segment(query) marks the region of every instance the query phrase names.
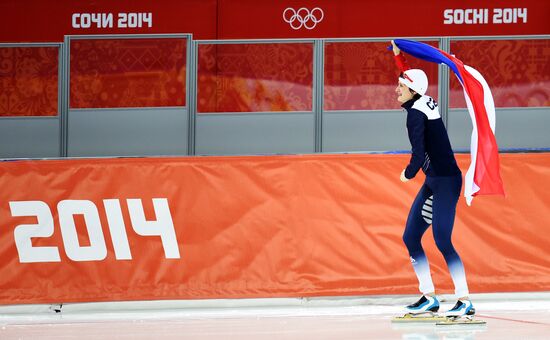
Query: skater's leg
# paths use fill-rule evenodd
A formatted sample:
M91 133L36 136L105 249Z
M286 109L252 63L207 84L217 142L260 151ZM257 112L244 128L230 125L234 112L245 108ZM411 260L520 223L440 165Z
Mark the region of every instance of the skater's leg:
M432 295L435 291L430 272L429 264L421 244L421 239L430 224L423 218L423 208L432 209L427 206L432 204L430 197L432 194L431 190L423 184L413 203L408 216L405 230L403 236L403 240L408 250L413 267L419 282L419 290L425 295Z
M438 248L444 257L454 284L456 296L461 299L467 299L469 293L463 264L452 243L452 233L456 211L456 207L460 194L462 182L461 176L455 176L453 177L436 177L428 179L428 184L434 193L433 204L433 232L435 241Z

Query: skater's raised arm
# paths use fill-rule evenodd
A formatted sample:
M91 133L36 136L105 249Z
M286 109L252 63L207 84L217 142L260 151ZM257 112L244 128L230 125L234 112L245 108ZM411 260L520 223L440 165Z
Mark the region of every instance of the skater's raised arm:
M394 55L394 59L397 66L401 73L402 72L403 72L410 69L410 67L407 62L404 56L399 48L395 43L394 40L391 40L392 47Z

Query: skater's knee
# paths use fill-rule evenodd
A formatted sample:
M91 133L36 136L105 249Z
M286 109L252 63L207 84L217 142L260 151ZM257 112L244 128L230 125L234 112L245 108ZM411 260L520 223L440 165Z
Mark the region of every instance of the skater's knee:
M408 247L409 244L411 244L411 238L410 233L406 232L408 231L406 229L402 236L403 243Z
M447 254L451 254L455 252L454 247L453 245L450 237L439 237L434 239L437 247L441 253L445 256Z
M406 230L403 234L402 239L405 245L409 251L410 252L415 250L421 248L421 236L418 235L413 233L409 232Z

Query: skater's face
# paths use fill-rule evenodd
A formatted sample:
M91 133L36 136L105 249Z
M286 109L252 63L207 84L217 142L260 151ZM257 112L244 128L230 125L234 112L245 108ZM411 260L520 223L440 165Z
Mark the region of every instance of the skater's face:
M414 94L414 91L412 91L406 86L400 82L398 82L398 84L395 90L395 91L397 95L397 99L400 103L404 103L413 98Z

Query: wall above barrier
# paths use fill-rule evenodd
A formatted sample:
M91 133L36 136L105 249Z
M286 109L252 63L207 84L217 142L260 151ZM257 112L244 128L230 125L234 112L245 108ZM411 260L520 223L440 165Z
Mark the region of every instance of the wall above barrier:
M415 293L417 283L401 238L409 206L423 180L421 175L407 183L400 183L399 175L410 155L313 155L309 156L276 156L103 159L0 162L0 255L2 274L0 278L0 304L176 299L326 296ZM472 292L525 291L550 291L550 237L546 230L550 224L550 191L548 185L550 154L501 154L501 172L508 197L477 197L469 208L461 198L455 225L454 243L464 262ZM452 293L452 284L442 257L436 249L431 233L427 233L424 242L432 266L433 278L439 293ZM469 160L467 155L457 155L463 170Z
M193 33L196 39L214 39L217 35L217 0L161 0L157 1L141 0L101 1L73 0L61 0L57 1L39 0L20 1L16 0L7 0L0 3L0 42L38 42L51 41L62 42L65 35L112 34Z
M371 0L365 1L346 0L340 1L327 0L283 1L225 0L219 0L218 39L271 38L334 38L357 37L418 36L458 36L547 34L550 30L547 24L550 4L534 0L519 2L510 0L500 1L495 0L446 1L433 0L423 1L410 1L406 0L390 1Z
M550 33L550 28L547 22L550 11L549 1L525 0L520 3L513 0L469 0L460 2L431 0L414 2L407 0L386 1L324 0L313 1L229 0L129 0L107 1L63 0L53 2L46 0L4 0L0 5L0 42L27 42L62 41L64 35L107 34L192 33L195 39L247 39L377 37L400 36L404 37L423 36L539 35Z

